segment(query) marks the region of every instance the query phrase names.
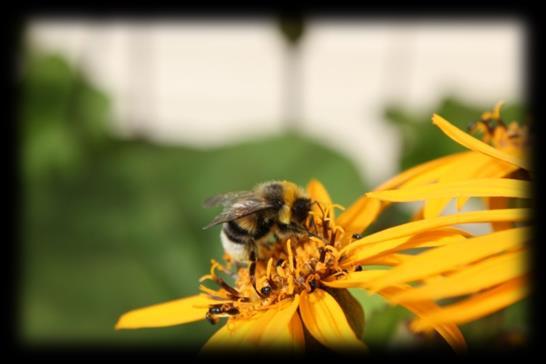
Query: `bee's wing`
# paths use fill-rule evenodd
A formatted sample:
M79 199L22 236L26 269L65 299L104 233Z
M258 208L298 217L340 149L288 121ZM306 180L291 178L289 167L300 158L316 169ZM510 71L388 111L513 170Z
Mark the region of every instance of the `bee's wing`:
M266 201L262 199L256 198L255 196L250 198L245 199L241 199L227 206L225 206L223 211L218 215L206 226L202 229L206 229L218 224L223 223L243 217L257 212L272 207L272 205Z
M219 194L210 197L203 202L203 207L208 208L216 206L221 204L225 207L234 204L237 200L241 200L250 198L255 194L251 191L240 191L236 192L231 192Z

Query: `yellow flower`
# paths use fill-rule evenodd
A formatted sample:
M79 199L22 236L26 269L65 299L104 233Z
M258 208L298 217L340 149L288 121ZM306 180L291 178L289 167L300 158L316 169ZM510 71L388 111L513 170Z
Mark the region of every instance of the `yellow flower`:
M500 109L503 104L499 102L492 112L485 112L479 121L475 122L472 128L483 133L483 143L452 125L440 116L435 114L432 119L434 124L450 137L471 150L450 155L430 161L409 169L379 186L376 190L384 190L428 185L433 182L442 183L475 179L503 178L518 174L525 174L529 171L527 158L527 128L519 126L515 121L506 126L500 117ZM426 200L422 209L416 214L415 218L429 218L437 216L444 210L450 201L449 197L442 197L434 198L430 196ZM505 208L507 202L506 198L493 196L485 199L488 207L492 209ZM459 211L468 200L469 196L461 196L456 199L456 206ZM509 225L499 222L495 227L505 227ZM382 202L381 209L389 203Z
M367 288L373 292L397 284L411 283L414 289L391 296L391 302L403 305L424 300L458 299L457 301L429 311L413 322L410 326L415 332L430 329L441 323L461 324L475 320L502 309L525 297L528 293L528 266L529 214L529 208L514 208L515 203L530 199L530 185L531 173L526 160L527 130L514 123L507 127L500 118L500 102L491 113L484 113L479 125L484 131L483 142L457 128L438 115L433 115L433 123L451 138L472 151L441 158L413 168L388 182L389 188L397 187L397 189L372 192L367 196L382 199L384 204L392 202L424 201L424 220L420 220L382 232L385 236L383 244L394 244L396 240L394 232L400 229L418 229L426 225L428 229L444 225L449 220L453 225L471 222L491 222L494 232L474 237L461 230L458 239L428 245L429 249L404 262L380 277L368 283ZM470 197L481 197L486 199L488 210L459 213L445 216L436 216L451 199L456 198L459 210ZM391 253L403 248L398 245ZM359 241L353 248L366 242Z
M402 305L417 316L409 328L415 331L437 331L454 349L464 349L466 344L457 324L478 318L513 303L525 295L527 267L522 262L526 253L527 227L515 226L528 220L528 208L507 208L510 200L528 198L528 182L514 177L529 175L524 155L525 131L514 124L506 128L500 119L500 103L494 111L483 115L484 139L493 145L486 144L459 130L437 115L432 120L448 135L472 151L440 158L408 170L381 185L372 193L363 196L337 218L328 193L318 181L311 181L307 189L312 200L317 201L307 225L311 237L282 241L258 255L267 259L257 261L255 273L256 290L247 267L238 268L234 285L230 286L220 275L233 273L229 259L225 265L212 261L210 273L202 278L202 282L214 282L216 289L201 285L201 294L128 312L119 319L116 328L123 329L177 325L207 318L214 324L223 316L228 320L208 341L204 348L264 348L279 347L300 350L306 346L306 332L323 345L334 350L365 350L366 346L361 340L363 319L361 311L352 308L347 288L361 288L378 294L393 303ZM360 236L390 202L424 200L425 204L420 219L364 236ZM438 216L446 204L457 197L459 209L469 197L485 197L491 209ZM491 223L498 231L482 236L475 236L457 226L469 223ZM460 302L440 306L436 301L448 297L460 297ZM424 250L418 254L409 254L406 250L416 248Z
M391 238L388 230L362 238L353 234L363 232L377 216L380 201L364 197L345 211L336 219L333 205L326 190L318 181L312 181L308 187L310 198L320 203L314 205L308 228L314 235L297 241L288 240L271 246L265 254L259 254L270 258L257 262L255 275L257 290L253 286L247 267L239 268L234 286L229 286L220 276L219 272L230 273L230 263L224 266L213 260L210 274L203 277L202 282L211 281L219 285L215 290L201 284L202 294L128 312L119 319L116 328L124 329L175 325L208 318L213 324L221 317L228 317L227 322L208 341L204 348L264 347L268 348L275 347L303 349L305 345L304 327L319 343L333 350L366 350L365 344L361 341L363 318L350 302L352 298L346 288L357 287L366 288L369 282L385 274L387 268L404 262L410 257L400 254L388 254L391 242L415 246L422 246L434 241L438 243L460 237L460 232L455 229L428 229L400 231ZM432 326L454 348L465 348L464 338L455 324L441 324ZM438 308L431 299L403 304L411 311L420 316ZM398 294L411 291L412 287L406 284L394 284L376 291L388 299ZM372 265L385 268L363 269L362 265ZM418 238L410 241L405 236L410 233ZM379 245L369 245L370 241ZM388 240L387 246L383 245Z

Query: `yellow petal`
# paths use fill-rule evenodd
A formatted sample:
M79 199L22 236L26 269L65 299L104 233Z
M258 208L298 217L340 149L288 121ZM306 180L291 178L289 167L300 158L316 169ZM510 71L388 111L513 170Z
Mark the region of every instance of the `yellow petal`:
M370 264L368 260L379 255L391 254L397 251L403 250L415 247L430 246L439 246L466 238L469 234L460 230L452 228L445 228L436 230L426 231L423 233L415 235L409 235L389 240L382 241L375 243L369 243L361 246L357 249L350 250L341 262L342 267L352 266L356 264Z
M496 164L496 160L480 153L472 152L448 164L447 172L438 177L437 183L445 183L460 180L464 180L476 178L475 176L489 164ZM424 218L430 218L438 216L445 208L451 200L451 197L445 197L426 199L424 206Z
M509 163L497 159L489 158L486 163L482 163L476 171L472 175L476 178L501 178L507 176L518 169L519 167ZM476 153L476 155L485 156L482 154Z
M395 266L401 264L411 257L411 255L403 254L390 253L388 254L382 255L372 258L366 260L366 263L370 265L376 265Z
M275 348L290 349L301 345L301 337L293 337L294 330L292 319L298 307L299 301L299 295L294 299L281 306L262 312L257 313L253 317L246 319L239 318L235 319L230 319L226 325L212 336L205 345L202 350L208 351L226 348L232 349L238 347L255 348ZM300 342L293 342L296 340Z
M451 198L431 198L425 200L423 212L423 218L428 219L435 217L441 214L441 213L447 206L451 200Z
M458 224L488 222L507 221L518 222L527 220L529 215L529 209L523 208L515 208L513 209L504 209L466 212L411 222L383 230L360 239L348 245L341 250L341 253L345 255L350 251L354 249L361 248L369 244L410 235L418 234L428 230Z
M444 246L424 252L411 258L405 263L390 270L384 275L369 284L370 291L376 291L393 284L412 281L426 277L435 274L455 269L464 264L470 263L506 250L521 246L527 240L530 229L525 227L521 227L488 234L454 242Z
M332 201L327 191L323 185L316 179L312 179L308 184L307 189L309 196L312 201L316 201L324 207L328 208L332 205ZM313 210L316 210L316 214L320 212L317 206L313 205ZM330 211L331 215L329 215L333 218L334 211L332 208Z
M217 304L221 301L214 300L205 295L197 295L154 305L127 312L120 317L115 327L117 329L132 329L152 327L161 327L177 325L204 319L210 304Z
M472 177L473 179L490 178L501 178L505 177L511 173L518 169L518 167L508 163L490 158L488 158L488 162L484 164L481 164L477 170L473 172ZM459 212L470 197L466 196L457 198L456 203L456 208ZM506 223L496 223L499 224L508 224Z
M461 324L475 320L502 309L522 299L528 294L527 277L519 277L487 291L477 294L470 298L444 307L437 310L431 311L427 314L416 320L411 324L411 328L416 331L421 331L426 330L432 326L444 323L457 323Z
M462 197L458 197L456 200L456 207L457 211L460 211L464 206L469 199L471 197L467 197L466 196Z
M363 196L356 201L352 206L347 209L337 218L336 223L342 227L348 235L350 235L363 232L369 225L375 221L381 209L381 204L378 200L369 198L365 196Z
M412 244L413 247L437 247L441 246L460 240L471 237L472 234L460 229L449 227L433 230L426 233L418 235L415 238L423 236L427 236L428 238L418 242L418 244L414 245Z
M454 350L458 351L462 351L466 350L466 344L463 336L459 329L455 324L449 323L441 323L430 326L439 333ZM431 312L434 312L440 308L432 301L424 300L423 301L413 302L408 302L403 305L404 307L418 316L426 315ZM379 294L384 297L389 302L393 296L413 288L408 285L398 285L396 286L392 286L380 291Z
M400 186L405 185L425 184L436 180L450 169L451 163L462 158L467 158L474 154L473 152L462 152L453 154L430 161L416 166L405 171L383 183L373 191L378 191L390 189Z
M305 350L305 339L303 325L299 316L299 314L294 314L290 322L289 327L289 334L292 340L291 340L294 350L298 352Z
M530 198L530 183L526 181L510 179L495 178L497 179L475 179L460 181L456 181L404 188L395 190L390 190L378 192L370 192L367 196L384 200L401 202L414 201L425 199L451 198L464 196L469 197L488 197L493 196L500 197L523 198Z
M239 320L229 319L226 324L210 337L201 350L203 352L209 352L219 350L243 348L248 349L254 347L253 343L247 339L257 320Z
M339 351L352 350L366 350L366 346L355 334L347 320L343 311L334 298L325 291L317 288L314 292L309 294L304 292L301 297L300 306L300 314L306 327L316 340L328 348Z
M445 156L409 169L383 183L373 191L377 191L394 188L404 184L412 185L410 184L429 183L435 180L441 175L445 173L449 166L449 162L455 160L473 152L466 152ZM362 196L351 206L344 211L335 222L350 234L363 232L377 217L379 213L384 206L375 199L371 199L366 196Z
M301 338L298 332L294 332L297 328L297 323L293 323L292 320L299 305L300 298L297 294L291 303L274 310L272 314L262 320L261 323L255 326L258 330L257 341L258 345L262 347L283 347L281 348L298 347L302 342L294 342Z
M432 119L433 123L439 127L442 131L452 139L465 147L490 156L497 159L502 160L522 168L529 170L529 166L527 162L517 157L496 149L466 133L459 129L437 114L434 114Z
M324 285L335 288L348 288L359 287L364 288L367 286L367 282L373 280L382 275L385 274L386 270L366 270L358 272L352 272L348 273L343 277L336 280L335 278L331 278L327 281L321 281Z
M446 277L441 277L424 285L402 293L393 297L391 302L401 302L428 299L435 300L467 294L474 293L479 291L502 283L523 275L527 272L526 257L525 252L516 252L485 260L469 267L464 268Z

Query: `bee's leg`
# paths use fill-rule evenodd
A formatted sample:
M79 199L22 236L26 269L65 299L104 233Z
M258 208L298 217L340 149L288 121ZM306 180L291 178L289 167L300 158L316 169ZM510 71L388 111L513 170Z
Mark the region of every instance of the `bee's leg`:
M253 287L257 294L260 295L260 292L257 290L256 285L256 275L255 275L257 260L255 249L255 245L253 243L252 245L249 254L249 259L250 263L249 268L249 276Z
M249 274L252 285L256 293L262 298L266 297L257 289L256 284L256 267L257 263L256 244L254 241L250 246L249 257L250 262L249 269Z

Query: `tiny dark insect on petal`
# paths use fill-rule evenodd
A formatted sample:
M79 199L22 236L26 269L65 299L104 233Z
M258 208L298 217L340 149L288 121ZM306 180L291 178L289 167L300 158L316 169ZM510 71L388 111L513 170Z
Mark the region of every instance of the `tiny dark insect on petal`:
M358 233L356 233L352 235L352 238L355 239L362 239L363 237L363 235Z
M363 270L362 266L356 266L355 269L356 272L359 272Z
M235 315L239 314L239 310L237 308L233 307L229 309L225 312L230 315Z
M210 312L207 312L206 316L205 316L208 322L213 325L217 324L218 320L218 319L212 316Z
M211 314L218 314L222 313L222 311L221 307L215 306L211 307L210 307L208 311Z

